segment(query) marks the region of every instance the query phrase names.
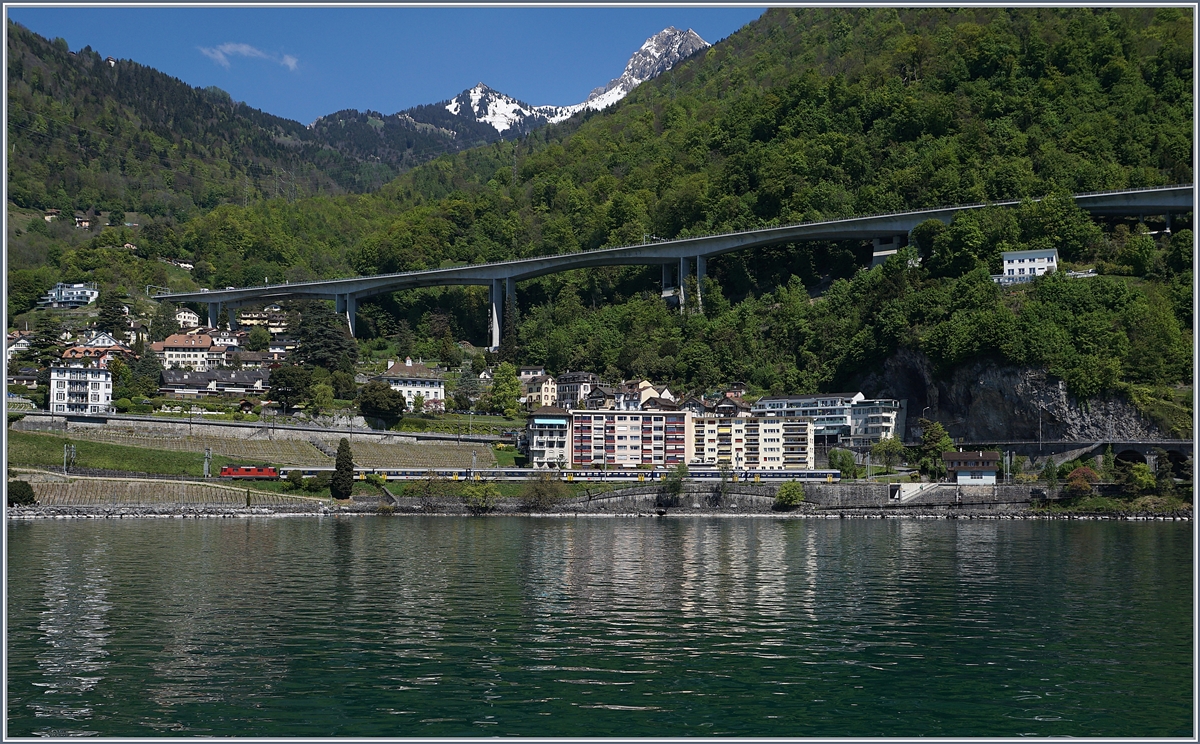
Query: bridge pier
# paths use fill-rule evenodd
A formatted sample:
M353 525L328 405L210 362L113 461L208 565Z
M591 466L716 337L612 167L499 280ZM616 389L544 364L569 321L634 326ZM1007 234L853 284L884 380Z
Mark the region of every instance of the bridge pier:
M335 312L346 315L352 338L355 336L356 326L357 299L355 295L351 293L343 293L334 295L335 305Z
M494 351L498 349L500 344L501 324L501 279L492 279L489 289L490 311L489 323L490 329L490 350Z
M208 324L210 328L217 328L217 322L221 308L221 302L208 302Z
M697 298L697 307L702 313L703 309L702 303L703 293L703 282L706 272L706 257L699 254L696 258L696 270L697 286L696 290Z

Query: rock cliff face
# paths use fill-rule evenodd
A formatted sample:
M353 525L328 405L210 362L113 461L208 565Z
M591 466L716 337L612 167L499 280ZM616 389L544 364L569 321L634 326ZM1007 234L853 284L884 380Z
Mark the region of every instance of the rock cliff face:
M909 438L925 407L929 407L926 417L942 422L952 437L970 440L1036 440L1040 438L1047 440L1084 440L1161 438L1166 436L1129 401L1116 395L1079 401L1069 394L1063 382L1049 379L1043 370L978 361L960 367L944 378L936 377L930 360L921 352L902 348L885 362L881 370L861 378L856 387L870 397L906 398L908 402L905 438Z

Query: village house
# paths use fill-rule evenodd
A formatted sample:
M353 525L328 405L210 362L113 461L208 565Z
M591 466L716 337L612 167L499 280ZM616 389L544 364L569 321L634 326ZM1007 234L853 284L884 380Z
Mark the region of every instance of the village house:
M591 391L595 386L600 384L599 376L591 372L572 372L568 371L559 376L557 380L557 395L560 403L574 407L584 407L577 404L581 401L585 401Z
M557 387L553 377L546 375L541 375L533 377L522 378L520 382L523 394L520 400L529 410L538 407L555 405L558 401L557 394Z
M419 363L414 363L410 357L406 357L404 363L400 364L393 360L389 360L387 370L377 378L387 383L392 389L403 393L410 410L413 410L414 402L418 396L424 400L423 410L434 411L445 410L445 393L444 382L440 374Z
M962 485L996 485L1000 453L996 451L943 452L942 458L944 462L949 480Z
M181 308L175 313L175 318L181 329L196 328L200 326L200 318L198 314L189 308Z
M106 367L111 360L116 357L132 357L132 351L129 347L115 339L111 334L100 332L81 343L69 347L63 352L62 357L68 364L77 363Z
M1002 274L992 276L993 281L1005 285L1027 282L1038 276L1056 271L1059 263L1058 251L1055 247L1047 249L1003 252L1002 257Z

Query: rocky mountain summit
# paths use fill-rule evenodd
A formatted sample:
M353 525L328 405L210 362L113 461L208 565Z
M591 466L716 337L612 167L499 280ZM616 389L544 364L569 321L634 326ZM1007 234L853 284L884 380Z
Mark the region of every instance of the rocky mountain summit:
M619 101L640 84L665 72L681 61L710 45L691 29L682 31L672 26L650 37L631 57L622 74L605 85L595 88L584 102L566 106L550 105L532 106L493 89L482 82L445 103L445 109L455 116L490 125L500 134L513 130L520 134L547 124L562 121L583 110L601 110Z

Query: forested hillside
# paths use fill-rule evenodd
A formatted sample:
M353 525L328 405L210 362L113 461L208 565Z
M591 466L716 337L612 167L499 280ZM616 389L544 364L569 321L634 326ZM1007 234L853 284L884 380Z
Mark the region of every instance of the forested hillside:
M257 284L266 276L292 279L402 270L551 253L823 218L949 204L1192 181L1192 19L1189 9L774 9L746 29L636 90L616 107L566 129L550 126L517 143L500 143L441 158L401 176L376 194L226 206L163 231L154 243L197 260L196 279L216 286ZM691 389L737 378L774 392L832 388L903 346L922 349L943 369L979 357L1047 367L1080 396L1136 384L1165 385L1191 381L1191 230L1153 236L1136 223L1098 225L1058 195L1043 204L963 215L952 226L926 225L914 233L915 246L884 268L859 272L871 250L857 243L809 244L737 253L712 260L704 309L670 313L657 295L657 269L610 269L551 276L521 285L516 358L553 369L591 369L614 376L647 375ZM401 293L363 306L359 325L369 334L398 334L433 354L441 327L478 343L485 337L484 294L473 288ZM1069 266L1094 266L1107 277L1074 281L1058 276L1023 289L1001 290L988 279L1004 249L1056 246ZM69 250L57 259L64 272L78 265Z

